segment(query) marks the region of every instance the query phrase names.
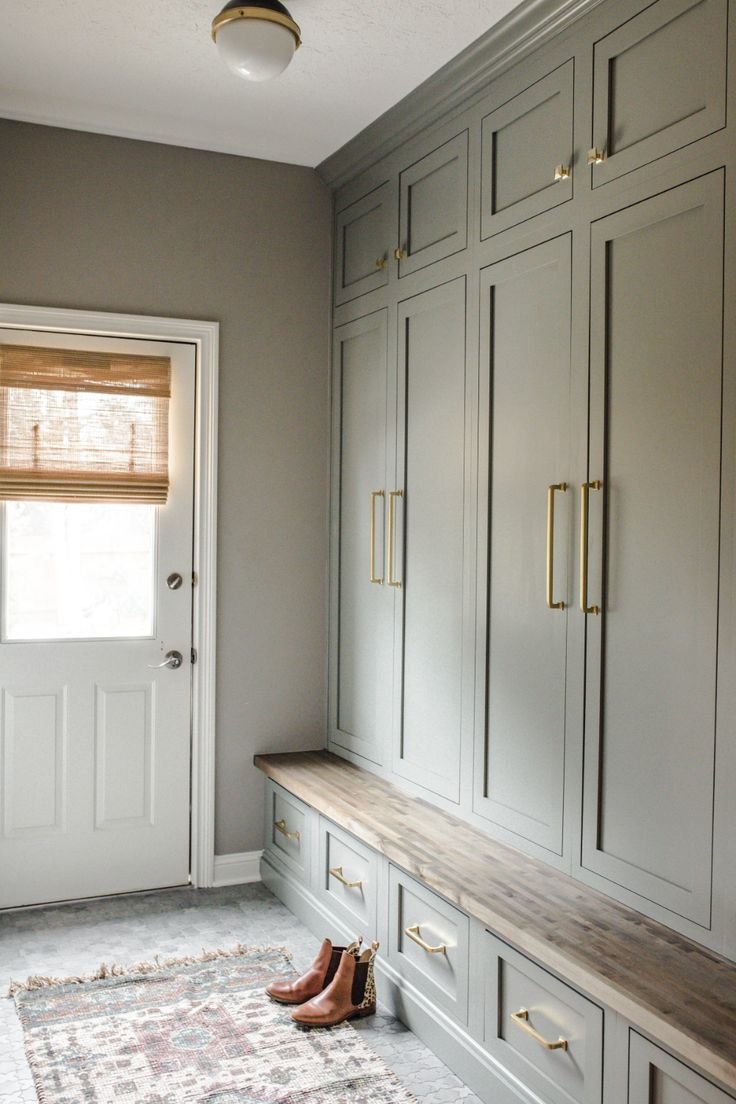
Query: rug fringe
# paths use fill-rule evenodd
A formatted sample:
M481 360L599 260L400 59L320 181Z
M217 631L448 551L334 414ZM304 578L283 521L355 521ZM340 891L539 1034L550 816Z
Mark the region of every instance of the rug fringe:
M15 998L19 993L48 988L77 984L81 985L105 979L135 975L145 976L176 967L210 962L222 959L242 956L250 953L271 952L282 953L290 963L291 955L284 946L261 946L253 947L238 943L233 949L204 950L198 955L189 955L162 960L157 954L152 961L143 961L126 966L113 963L109 966L103 962L93 974L59 977L34 975L29 977L23 982L11 980L8 991L8 997Z

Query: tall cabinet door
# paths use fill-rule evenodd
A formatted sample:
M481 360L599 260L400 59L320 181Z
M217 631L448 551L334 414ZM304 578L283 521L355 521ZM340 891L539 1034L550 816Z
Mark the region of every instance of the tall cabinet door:
M481 275L481 332L480 465L487 481L485 494L482 483L480 546L488 551L481 561L480 602L484 585L488 588L479 630L479 653L484 656L485 702L481 694L477 722L475 810L495 823L557 854L562 852L563 786L564 782L566 642L570 588L568 577L572 489L568 487L570 435L570 366L571 246L569 234L490 266Z
M459 801L464 635L463 631L465 452L465 281L463 277L399 304L398 342L397 492L389 504L391 562L387 574L400 596L395 649L396 654L395 731L397 740L393 767L398 774L450 800ZM392 550L403 548L403 559Z
M391 729L393 593L386 585L384 506L394 469L393 432L387 434L387 419L396 415L388 384L386 310L382 310L337 329L333 360L333 497L331 599L330 742L376 763L382 763L384 741Z
M718 624L722 361L723 175L720 170L600 220L592 227L590 481L602 480L602 492L591 489L588 555L591 567L589 610L599 604L601 613L588 613L583 867L707 928L710 918Z

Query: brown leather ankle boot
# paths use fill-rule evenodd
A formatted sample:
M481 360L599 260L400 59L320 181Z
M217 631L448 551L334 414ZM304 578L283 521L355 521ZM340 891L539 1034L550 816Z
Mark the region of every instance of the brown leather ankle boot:
M346 952L342 953L337 971L332 981L321 993L291 1012L292 1019L301 1027L326 1027L333 1026L345 1020L372 1015L376 1010L376 995L374 973L374 962L378 946L376 942L372 946L357 957Z
M266 987L266 992L273 1000L287 1004L301 1004L316 996L331 983L338 969L343 952L350 957L358 955L362 941L362 937L345 948L333 946L330 940L325 938L313 963L303 975L294 981L290 978L276 979Z

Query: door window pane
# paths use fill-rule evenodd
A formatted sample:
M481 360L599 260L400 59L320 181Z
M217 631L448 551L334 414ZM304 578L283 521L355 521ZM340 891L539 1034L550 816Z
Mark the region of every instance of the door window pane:
M5 503L3 613L3 637L4 641L147 637L154 634L154 599L156 506L141 504L99 504L22 501Z

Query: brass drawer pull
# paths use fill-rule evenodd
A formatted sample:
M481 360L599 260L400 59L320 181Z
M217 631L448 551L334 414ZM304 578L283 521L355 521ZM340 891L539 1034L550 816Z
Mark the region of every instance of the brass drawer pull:
M529 1014L527 1010L523 1008L511 1014L511 1020L522 1030L529 1035L540 1045L547 1050L555 1050L559 1049L567 1051L568 1047L568 1041L561 1036L557 1041L548 1041L532 1027L528 1022Z
M333 868L329 868L329 874L345 887L349 889L363 888L363 883L361 880L353 881L347 880L343 875L343 869L341 865Z
M588 605L588 544L589 522L589 493L590 489L598 491L602 489L602 482L597 480L581 484L581 509L580 514L581 518L580 539L580 607L583 614L599 615L601 611L597 604Z
M553 596L554 574L554 496L556 491L565 492L568 486L564 481L560 483L549 485L547 503L547 549L546 572L546 600L548 608L554 610L565 610L565 601L554 601Z
M285 819L281 817L281 819L273 822L274 828L289 840L300 841L300 832L296 831L292 832L288 831Z
M414 942L426 952L432 954L447 954L447 944L441 944L436 946L432 946L426 943L420 936L420 925L416 924L404 929L404 933Z
M606 150L594 147L588 151L587 162L590 166L602 163L606 158Z
M571 175L569 166L562 164L556 166L554 174L554 181L557 182L563 180L569 179Z

